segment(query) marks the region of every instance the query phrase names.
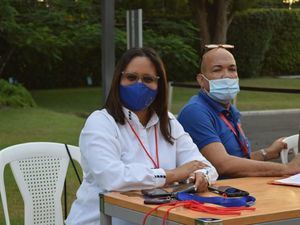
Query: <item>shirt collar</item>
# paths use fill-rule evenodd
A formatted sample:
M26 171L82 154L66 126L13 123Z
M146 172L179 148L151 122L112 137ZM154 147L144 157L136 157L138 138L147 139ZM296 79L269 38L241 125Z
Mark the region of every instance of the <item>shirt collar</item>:
M240 113L235 106L231 105L230 106L230 110L235 118L237 119L240 118L241 114Z
M123 112L125 116L125 119L132 123L136 125L143 126L140 122L138 116L132 111L125 107L123 107ZM153 112L153 113L145 128L149 128L159 123L159 118L156 113L157 112Z
M227 112L227 109L220 103L216 101L209 97L207 93L203 90L202 89L199 93L199 97L203 98L216 112L217 110L217 113Z
M210 97L209 96L205 91L201 90L199 93L199 97L200 97L210 105L218 114L221 113L226 113L231 112L234 118L238 118L240 117L240 113L231 103L228 110L220 103L216 101Z

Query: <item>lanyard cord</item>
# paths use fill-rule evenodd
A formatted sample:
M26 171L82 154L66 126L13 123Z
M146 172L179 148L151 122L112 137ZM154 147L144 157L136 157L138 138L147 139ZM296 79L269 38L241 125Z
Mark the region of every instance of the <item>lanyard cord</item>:
M231 208L245 206L251 206L255 204L256 199L252 196L232 197L218 197L220 196L214 197L205 197L189 193L180 192L176 195L176 199L179 200L183 201L192 200L199 202L206 203L214 204L222 206Z
M150 154L149 152L144 145L136 131L133 127L129 122L130 121L127 121L132 131L138 140L143 149L152 162L155 168L159 168L159 162L158 149L157 132L157 127L155 124L155 138L156 154L156 163L153 158Z
M255 210L255 208L253 207L247 207L243 206L239 207L232 207L228 208L224 207L220 207L204 205L203 203L192 200L188 200L186 201L176 201L159 205L153 208L147 213L145 215L142 222L142 225L145 225L148 217L154 212L158 210L160 208L166 206L171 206L171 207L167 209L164 215L163 220L163 225L166 225L167 219L169 214L171 210L178 207L182 207L193 210L195 211L208 213L218 215L240 215L242 210Z
M247 145L241 141L238 135L236 130L228 120L221 112L219 115L220 117L229 128L234 134L238 141L245 156L249 157L249 154ZM240 125L238 123L238 129L241 134L245 137L243 130L242 130Z

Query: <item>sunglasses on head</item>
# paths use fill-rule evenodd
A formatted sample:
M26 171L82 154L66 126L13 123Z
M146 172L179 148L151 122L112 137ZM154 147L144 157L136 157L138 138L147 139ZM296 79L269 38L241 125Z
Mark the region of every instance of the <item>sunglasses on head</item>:
M222 48L229 49L233 49L234 47L234 45L226 44L207 44L209 45L205 45L206 50L207 49Z
M157 82L157 80L161 77L148 74L141 74L133 72L126 72L124 71L122 72L123 78L132 83L136 83L140 78L142 82L146 84L152 84Z

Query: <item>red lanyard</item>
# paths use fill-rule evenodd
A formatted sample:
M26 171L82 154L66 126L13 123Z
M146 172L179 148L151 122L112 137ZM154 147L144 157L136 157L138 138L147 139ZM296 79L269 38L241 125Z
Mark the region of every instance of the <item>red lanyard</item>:
M158 150L157 133L157 128L155 124L155 137L156 153L156 163L155 161L145 147L141 140L139 136L131 124L128 122L129 125L134 134L138 140L143 149L152 162L155 168L159 168L159 161Z
M225 123L234 134L238 141L245 156L249 156L248 149L247 145L241 141L236 130L228 120L221 112L219 115L220 117ZM239 131L243 136L245 138L244 132L243 131L240 125L241 124L237 124L238 129Z
M241 215L241 211L244 210L255 210L255 208L253 207L239 206L241 207L231 207L225 208L227 207L221 207L205 205L202 203L196 201L190 200L186 201L174 201L169 203L163 204L156 206L146 213L143 219L142 225L146 225L147 219L153 212L158 211L159 208L166 206L170 206L166 211L164 215L162 224L165 225L167 224L167 220L171 210L175 208L182 207L193 210L194 211L203 212L211 214L220 215ZM211 223L206 223L209 224Z

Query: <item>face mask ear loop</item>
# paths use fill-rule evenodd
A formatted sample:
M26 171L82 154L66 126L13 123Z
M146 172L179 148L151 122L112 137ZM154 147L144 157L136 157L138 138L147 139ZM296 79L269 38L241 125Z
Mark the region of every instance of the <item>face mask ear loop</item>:
M203 74L201 73L200 75L208 82L210 88L210 82L207 77ZM208 94L210 92L204 88L204 84L202 87L201 85L201 89Z
M201 76L209 82L209 80L205 75L201 73Z

